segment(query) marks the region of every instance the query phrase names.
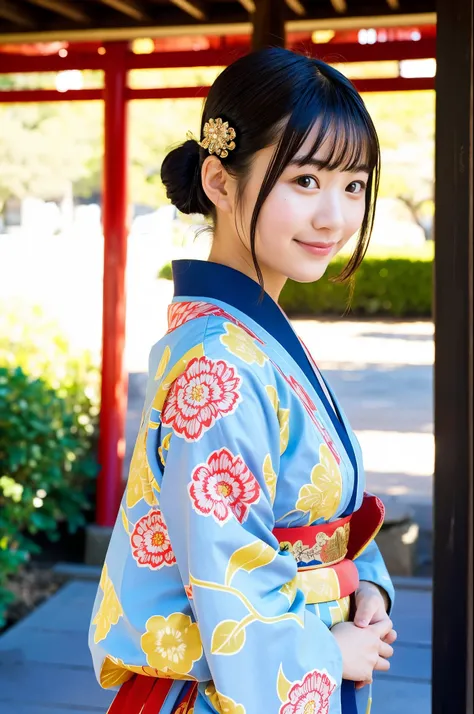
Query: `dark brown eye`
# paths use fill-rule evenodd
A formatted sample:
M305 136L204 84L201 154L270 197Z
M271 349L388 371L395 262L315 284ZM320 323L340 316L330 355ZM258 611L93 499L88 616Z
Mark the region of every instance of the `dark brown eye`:
M346 190L350 193L354 194L358 194L364 191L366 187L366 186L365 182L361 181L353 181L347 186Z
M296 179L297 184L303 188L311 189L312 188L317 188L318 186L316 181L314 177L307 175L303 175L305 176L301 176Z

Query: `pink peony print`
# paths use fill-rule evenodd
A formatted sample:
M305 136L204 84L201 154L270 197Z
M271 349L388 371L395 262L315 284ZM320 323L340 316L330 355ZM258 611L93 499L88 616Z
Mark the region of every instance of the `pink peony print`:
M294 391L302 401L308 413L312 414L317 410L316 406L309 395L303 387L293 376L288 376L286 380Z
M301 682L295 682L289 691L287 701L281 706L279 714L328 714L329 710L329 698L336 687L335 683L329 675L325 672L315 670L308 673Z
M192 482L189 487L189 492L194 508L197 512L206 516L212 515L217 522L222 525L234 515L241 524L246 520L250 505L257 502L260 496L260 486L255 478L239 455L235 456L224 447L220 450L211 453L206 463L196 467L192 475Z
M140 567L147 567L151 569L159 569L164 566L170 566L176 563L175 557L173 553L167 529L161 514L159 510L153 509L136 523L131 536L132 555Z
M324 440L333 454L338 464L342 461L330 434L324 425L319 420L316 415L317 408L310 396L299 382L292 376L287 376L279 367L278 370L301 401L306 411L316 427L321 434Z
M183 302L171 303L168 307L168 332L173 331L190 320L210 315L218 315L223 314L223 310L215 305L199 301L192 301L190 302Z
M265 344L248 326L242 323L232 315L216 305L200 301L192 302L171 303L168 307L168 333L176 329L190 320L212 315L225 318L227 320L237 325L247 332L250 336L261 344Z
M171 426L175 433L183 437L187 441L195 441L201 438L204 432L211 428L218 419L234 412L240 400L239 388L241 381L235 368L223 360L213 361L203 356L190 361L186 370L174 383L171 388L163 409L162 422L164 426Z

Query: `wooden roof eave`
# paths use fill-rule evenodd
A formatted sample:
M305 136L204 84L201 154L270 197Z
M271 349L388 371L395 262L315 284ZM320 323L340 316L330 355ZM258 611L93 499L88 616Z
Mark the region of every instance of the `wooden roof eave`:
M169 26L142 25L125 27L97 28L80 28L45 31L24 31L0 34L0 43L25 43L60 41L120 41L148 37L167 37L187 35L217 35L252 34L252 22L241 22L239 23L197 23ZM428 12L413 14L395 14L375 16L323 18L318 19L304 18L291 20L286 23L286 29L290 32L330 29L337 30L363 28L418 26L436 24L436 12Z

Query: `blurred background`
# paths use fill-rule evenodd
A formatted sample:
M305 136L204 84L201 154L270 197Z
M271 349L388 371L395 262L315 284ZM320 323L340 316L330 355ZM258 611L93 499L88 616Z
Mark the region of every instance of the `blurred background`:
M86 528L96 522L104 277L103 191L104 141L103 70L75 69L34 72L34 57L103 56L108 48L100 41L10 44L3 39L0 45L0 631L7 631L75 576L86 557ZM389 516L380 542L394 576L429 578L432 570L433 364L432 280L434 245L435 56L377 60L345 61L337 46L372 47L434 41L436 25L405 22L403 26L293 32L287 39L295 47L309 42L358 85L377 128L382 150L382 177L374 231L368 254L357 276L350 304L348 287L330 282L349 258L351 246L331 264L327 276L314 285L287 284L280 301L334 388L355 429L364 451L368 488L384 498ZM128 176L125 365L129 377L122 479L126 478L143 405L149 350L166 329L166 311L172 296L170 261L181 257L207 258L211 235L202 216L184 216L168 203L160 179L160 165L169 149L185 140L188 129L198 135L203 99L199 88L209 86L224 66L131 69L128 73ZM127 50L140 58L155 53L213 49L212 38L197 35L168 38L141 37L130 41ZM20 53L31 61L26 72L7 72L9 53ZM428 622L413 649L429 646ZM50 92L55 101L35 101L32 92ZM426 690L413 712L428 711ZM170 97L165 99L146 98L158 89ZM419 680L425 685L429 678L427 663ZM169 98L184 86L186 98Z

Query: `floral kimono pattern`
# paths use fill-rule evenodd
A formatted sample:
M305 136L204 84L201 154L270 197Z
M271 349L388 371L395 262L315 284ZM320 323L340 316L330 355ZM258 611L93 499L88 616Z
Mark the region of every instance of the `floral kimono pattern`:
M360 508L365 488L360 448L338 403L326 384L318 390L316 369L309 356L303 370L303 347L288 347L287 340L297 339L284 315L268 295L260 306L260 287L251 280L227 267L198 261L177 261L174 266L176 296L169 309L169 332L152 348L146 399L127 484L107 554L92 616L89 642L99 684L117 689L135 674L173 680L160 712L174 713L187 687L196 687L193 714L337 714L346 711L341 703L342 658L330 628L349 617L349 601L330 577L312 581L305 569L335 562L347 546L349 524L328 535L320 533L311 549L299 541L286 545L275 536L278 530L330 524ZM379 584L393 601L393 587L374 540L354 560L360 578ZM357 692L357 712L366 714L368 687Z

